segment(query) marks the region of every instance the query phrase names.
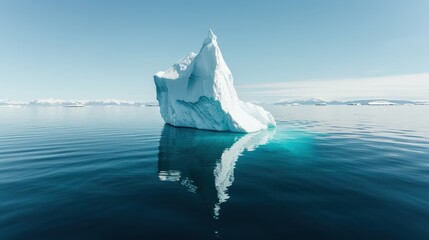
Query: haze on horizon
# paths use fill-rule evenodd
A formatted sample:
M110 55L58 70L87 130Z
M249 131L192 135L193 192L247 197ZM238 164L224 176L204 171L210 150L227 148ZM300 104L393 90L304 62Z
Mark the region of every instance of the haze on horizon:
M236 87L241 99L271 102L287 98L320 98L326 100L342 100L376 98L427 100L429 95L429 28L428 1L385 0L375 1L366 0L353 2L336 0L324 1L244 1L190 1L186 2L168 1L145 2L141 1L112 2L99 0L87 1L0 1L0 99L23 100L50 98L73 99L124 99L136 101L149 101L155 99L155 87L152 76L191 51L197 52L210 27L216 34L225 59L233 74Z

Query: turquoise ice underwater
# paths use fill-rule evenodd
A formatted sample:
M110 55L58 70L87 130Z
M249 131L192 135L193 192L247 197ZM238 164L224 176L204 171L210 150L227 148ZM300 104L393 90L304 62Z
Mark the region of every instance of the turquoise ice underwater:
M303 106L297 107L267 106L277 120L278 128L251 134L220 133L173 127L164 124L156 107L97 107L75 108L53 107L30 107L15 109L0 108L0 209L0 235L2 239L93 238L128 238L159 239L168 238L209 239L278 239L282 238L369 239L427 239L429 235L429 150L428 106L392 106L382 107L360 106Z

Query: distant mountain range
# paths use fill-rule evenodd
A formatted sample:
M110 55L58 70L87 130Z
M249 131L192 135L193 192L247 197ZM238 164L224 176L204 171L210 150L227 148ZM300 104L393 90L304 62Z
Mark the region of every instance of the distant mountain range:
M414 105L429 105L429 101L421 101L401 100L379 99L360 100L344 101L325 101L320 99L314 98L310 98L308 99L304 99L284 100L274 103L274 105L296 106L303 105L314 105L318 106L333 105L405 105L409 104Z
M0 107L14 107L37 106L54 106L75 107L98 106L132 106L141 107L139 106L158 107L158 101L143 102L122 100L118 99L94 100L74 100L52 99L40 99L27 102L23 101L18 101L0 100ZM373 105L377 106L384 105L429 105L429 100L425 101L398 100L384 99L355 100L349 101L326 101L315 98L309 98L307 99L297 99L289 100L291 99L284 100L274 103L274 105L292 106L309 105L321 106L330 105Z
M36 106L55 106L74 107L97 106L156 106L159 104L155 101L149 102L141 102L122 100L115 99L97 100L74 100L52 99L38 99L40 100L35 100L27 102L21 101L10 101L6 100L0 101L0 107L13 107Z

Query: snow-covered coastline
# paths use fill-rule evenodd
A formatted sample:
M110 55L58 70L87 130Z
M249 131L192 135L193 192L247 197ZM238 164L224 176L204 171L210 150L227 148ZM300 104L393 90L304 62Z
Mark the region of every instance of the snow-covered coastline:
M85 107L90 106L133 106L140 107L144 106L149 107L159 107L158 102L156 101L132 101L115 99L97 100L75 100L53 99L37 99L39 100L26 101L22 101L0 100L0 107L7 108L20 108L30 106L41 106L45 107L60 106L81 106ZM387 106L410 105L429 105L429 100L402 100L382 99L384 100L376 99L360 100L338 101L326 101L314 98L308 99L283 99L271 104L275 105L290 106L315 106L321 103L328 105L372 106ZM257 102L253 102L259 105L264 105L269 103ZM391 103L389 104L379 104L384 102Z
M74 107L99 106L134 106L138 107L143 106L156 106L157 104L152 101L148 102L144 102L132 101L117 99L93 100L73 100L55 99L49 98L47 99L40 99L29 101L16 101L4 100L0 101L0 107L17 107L36 106L40 106L49 107L53 106Z
M306 98L302 99L282 99L274 103L274 105L291 106L299 106L303 105L304 106L313 105L317 106L336 105L343 105L358 106L362 105L377 106L386 106L407 105L429 105L429 100L417 100L419 101L411 100L406 100L384 99L376 99L356 100L340 101L336 100L330 101L325 101L320 99L314 98Z

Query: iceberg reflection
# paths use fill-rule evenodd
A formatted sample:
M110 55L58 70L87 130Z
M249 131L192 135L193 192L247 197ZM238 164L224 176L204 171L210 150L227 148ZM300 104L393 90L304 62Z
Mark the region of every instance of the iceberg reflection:
M219 218L220 204L227 201L229 197L228 188L234 183L234 168L239 157L246 151L253 151L259 146L268 143L275 133L275 130L267 130L255 133L245 134L241 134L226 132L217 132L205 131L187 128L176 128L166 124L163 129L160 141L158 157L158 176L161 181L175 181L186 187L188 191L199 194L202 198L213 210L213 218Z

